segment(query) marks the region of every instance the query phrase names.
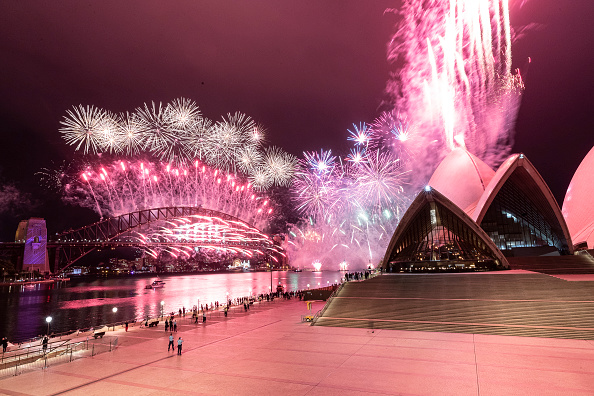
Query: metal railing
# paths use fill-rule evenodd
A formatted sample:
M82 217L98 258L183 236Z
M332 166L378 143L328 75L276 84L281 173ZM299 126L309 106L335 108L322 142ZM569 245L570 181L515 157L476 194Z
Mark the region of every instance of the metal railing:
M90 337L50 342L45 346L41 343L32 345L22 346L16 349L3 353L0 358L0 378L18 375L30 371L38 369L44 369L52 365L61 364L85 357L91 357L103 352L110 352L118 347L118 337L114 336L108 336L100 339L94 339Z
M322 309L317 311L314 315L312 320L311 321L311 325L314 326L319 317L323 315L327 308L330 304L334 298L342 289L347 282L342 282L334 291L328 298L326 303Z

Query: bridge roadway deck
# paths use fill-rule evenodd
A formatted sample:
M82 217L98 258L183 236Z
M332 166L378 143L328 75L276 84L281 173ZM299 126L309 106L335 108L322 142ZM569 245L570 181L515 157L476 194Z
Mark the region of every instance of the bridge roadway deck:
M178 318L179 330L175 337L181 336L184 340L182 356L167 351L167 334L160 323L158 328L131 328L127 334L119 328L113 333L121 337L117 351L86 358L9 378L0 381L0 394L11 395L181 395L185 394L248 395L353 395L376 394L425 395L594 395L594 341L585 340L399 330L310 326L299 319L307 312L304 302L290 300L257 305L247 313L233 311L228 318L218 317L200 326ZM481 283L483 274L473 274L472 283ZM314 309L322 308L322 303L316 303Z

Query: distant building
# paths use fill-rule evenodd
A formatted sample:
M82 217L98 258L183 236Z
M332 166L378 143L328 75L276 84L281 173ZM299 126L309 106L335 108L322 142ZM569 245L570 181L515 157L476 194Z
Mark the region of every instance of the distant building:
M24 271L38 271L43 274L50 271L48 262L47 245L47 230L45 220L41 218L32 218L25 220L20 221L15 237L15 242L25 242L22 263L20 269Z

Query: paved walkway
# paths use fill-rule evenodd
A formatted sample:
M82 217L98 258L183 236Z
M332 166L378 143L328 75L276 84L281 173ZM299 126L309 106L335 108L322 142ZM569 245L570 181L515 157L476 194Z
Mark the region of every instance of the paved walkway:
M183 323L175 336L184 338L182 357L167 351L167 335L162 327L146 329L135 328L127 333L117 329L121 344L115 352L107 353L5 379L0 381L0 394L7 395L170 395L196 394L201 395L352 395L375 394L426 395L594 395L594 341L412 331L312 326L299 320L307 312L304 302L292 300L264 304L252 308L248 313L234 312L229 317L208 321L206 326ZM316 303L313 310L321 308L323 303Z

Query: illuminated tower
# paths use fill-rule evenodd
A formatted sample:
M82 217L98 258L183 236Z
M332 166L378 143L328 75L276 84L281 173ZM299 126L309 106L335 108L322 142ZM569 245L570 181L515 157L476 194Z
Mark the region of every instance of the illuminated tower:
M47 232L45 219L39 218L31 218L27 220L20 221L18 228L16 232L15 241L25 243L22 265L22 271L33 271L38 270L41 274L49 272L48 258L46 246L47 244Z

